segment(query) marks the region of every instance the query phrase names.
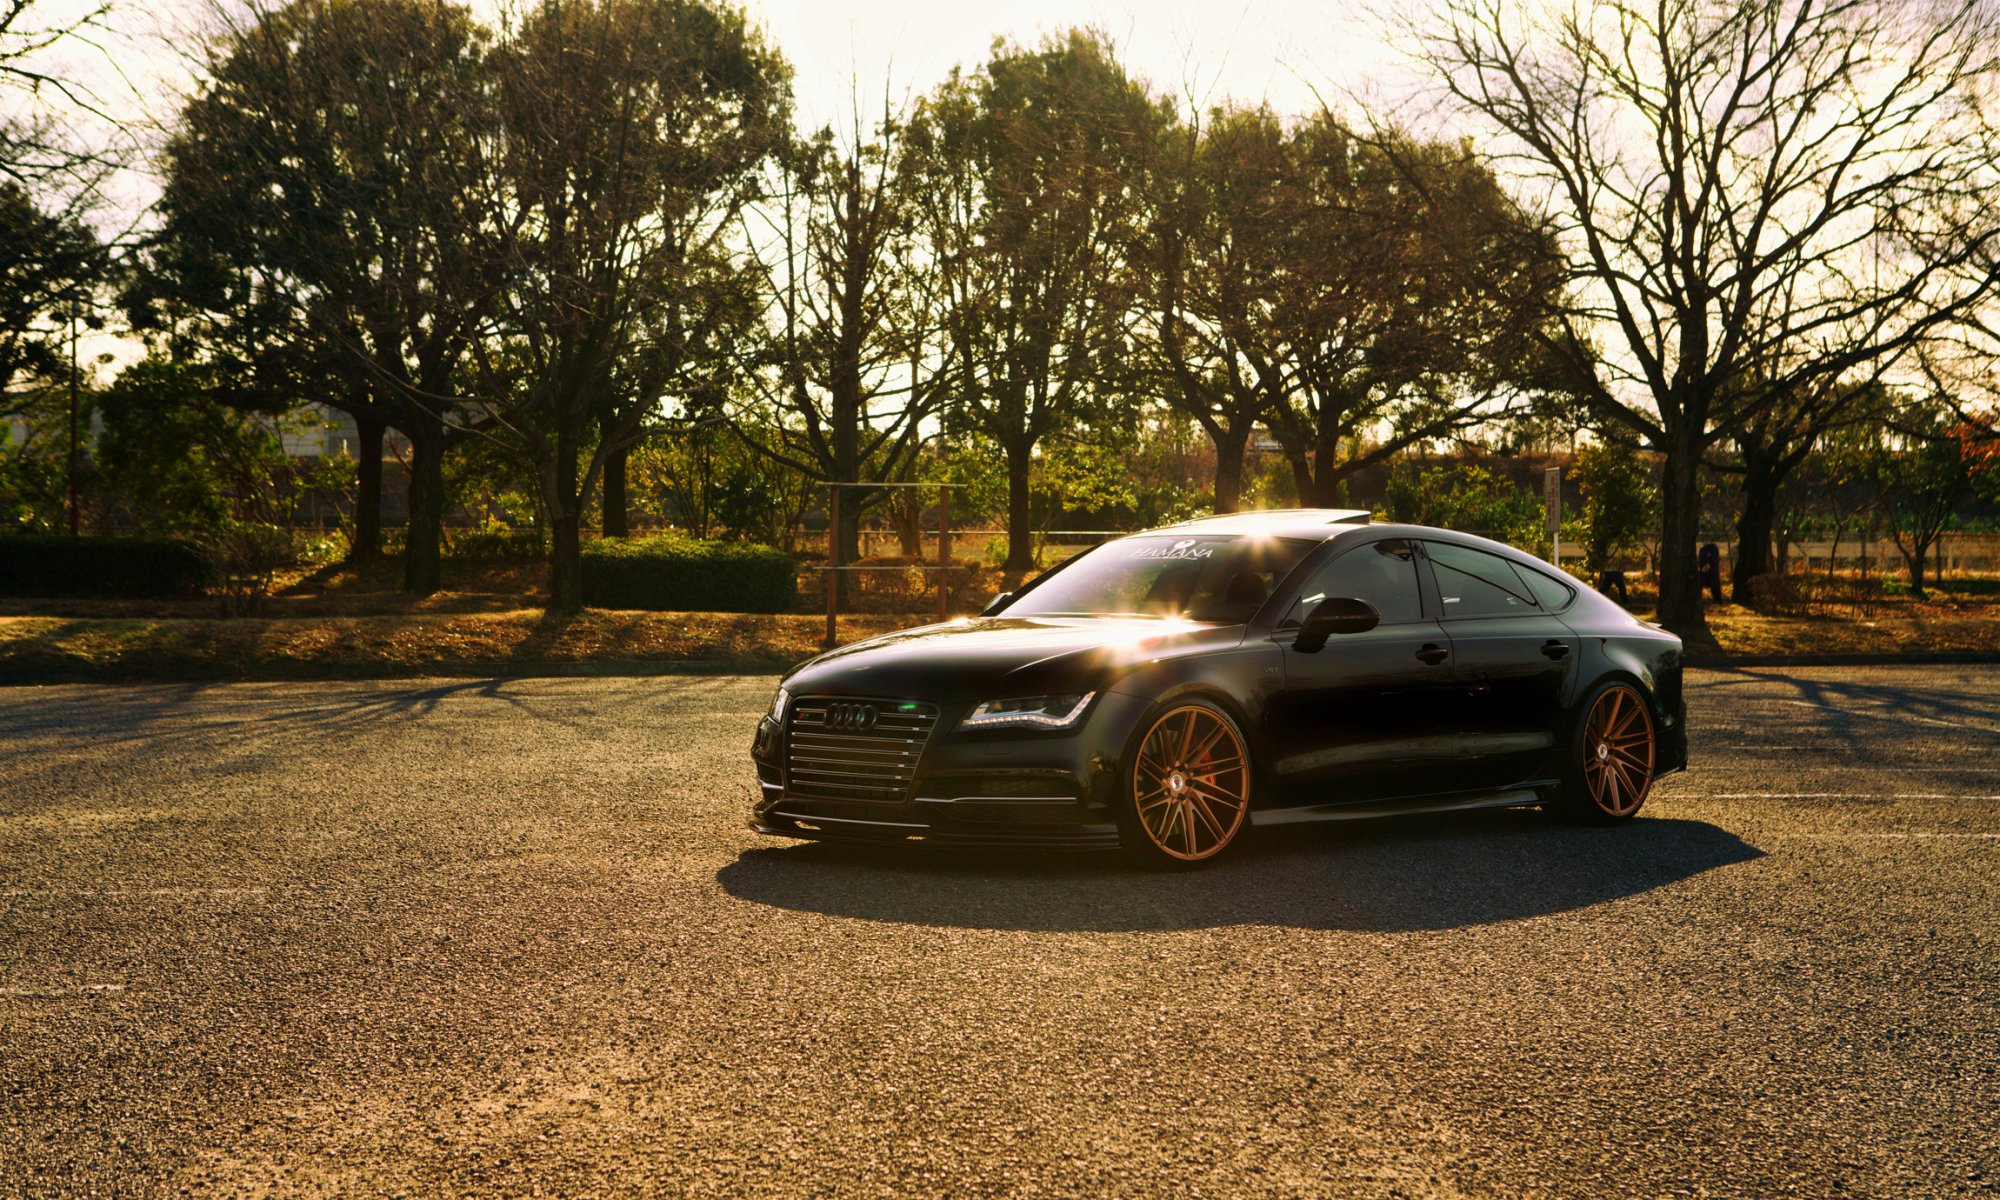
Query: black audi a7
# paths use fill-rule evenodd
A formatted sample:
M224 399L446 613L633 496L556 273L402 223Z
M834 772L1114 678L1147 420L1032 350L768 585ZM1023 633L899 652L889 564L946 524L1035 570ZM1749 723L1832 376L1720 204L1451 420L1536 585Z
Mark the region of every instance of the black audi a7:
M1366 512L1290 509L1200 519L1101 544L998 598L979 616L883 635L822 654L788 673L754 736L753 757L762 792L750 823L757 831L791 838L931 842L1007 847L1121 847L1145 861L1180 866L1214 859L1256 826L1440 810L1539 805L1576 821L1623 822L1639 810L1656 778L1686 766L1680 642L1535 557L1482 538L1425 527L1370 523Z

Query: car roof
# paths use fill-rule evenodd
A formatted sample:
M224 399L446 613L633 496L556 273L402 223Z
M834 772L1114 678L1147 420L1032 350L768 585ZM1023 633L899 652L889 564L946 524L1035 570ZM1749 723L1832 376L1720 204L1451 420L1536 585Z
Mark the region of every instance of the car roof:
M1325 540L1354 527L1369 524L1372 515L1366 510L1309 508L1246 511L1198 518L1150 530L1139 536L1178 533L1279 536Z

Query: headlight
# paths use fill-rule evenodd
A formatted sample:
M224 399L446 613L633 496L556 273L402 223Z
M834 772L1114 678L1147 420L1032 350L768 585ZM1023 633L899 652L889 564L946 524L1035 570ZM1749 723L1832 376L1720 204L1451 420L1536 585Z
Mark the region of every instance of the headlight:
M769 715L771 720L782 725L791 697L786 688L780 686L777 690L771 711Z
M985 701L979 705L961 722L960 729L983 729L1013 727L1045 729L1064 729L1075 724L1095 694L1090 692Z

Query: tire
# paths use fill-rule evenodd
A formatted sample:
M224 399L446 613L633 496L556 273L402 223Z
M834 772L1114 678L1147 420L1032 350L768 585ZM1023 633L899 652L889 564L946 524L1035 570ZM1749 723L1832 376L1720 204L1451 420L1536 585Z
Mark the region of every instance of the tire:
M1569 739L1565 746L1560 788L1550 811L1571 822L1607 825L1629 821L1643 806L1655 776L1659 744L1656 720L1649 700L1635 684L1624 680L1609 680L1593 688L1573 710Z
M1147 866L1184 869L1206 864L1230 850L1247 826L1254 776L1248 742L1229 713L1207 701L1192 699L1166 705L1149 716L1132 744L1116 809L1121 845L1129 856Z

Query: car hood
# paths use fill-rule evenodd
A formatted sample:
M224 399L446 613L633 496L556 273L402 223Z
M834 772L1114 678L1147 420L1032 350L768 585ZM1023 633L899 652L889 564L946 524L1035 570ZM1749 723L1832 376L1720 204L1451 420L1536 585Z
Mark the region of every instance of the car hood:
M1098 617L998 617L960 620L894 632L832 650L799 666L786 678L785 685L794 695L827 694L963 702L1105 688L1132 668L1163 658L1236 645L1245 633L1242 625L1223 626L1161 619Z

